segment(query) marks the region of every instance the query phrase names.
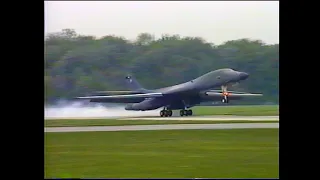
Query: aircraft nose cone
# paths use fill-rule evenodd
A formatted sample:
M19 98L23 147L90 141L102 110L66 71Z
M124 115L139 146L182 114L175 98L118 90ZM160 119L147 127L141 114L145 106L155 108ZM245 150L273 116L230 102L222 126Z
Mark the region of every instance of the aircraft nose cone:
M244 72L240 72L240 73L239 77L240 75L240 80L244 80L248 78L249 76L249 74Z

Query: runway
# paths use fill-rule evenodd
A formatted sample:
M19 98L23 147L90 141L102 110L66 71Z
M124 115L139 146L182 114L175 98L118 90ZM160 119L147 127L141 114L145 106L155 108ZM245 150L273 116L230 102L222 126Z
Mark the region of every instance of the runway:
M279 128L279 123L228 123L224 124L179 124L157 125L145 125L111 126L98 126L76 127L56 127L44 128L44 132L87 132L108 131L131 131L152 130L168 130L189 129L238 129L259 128Z
M224 120L239 120L258 121L266 121L270 120L272 121L279 120L279 116L240 116L224 115L214 116L210 115L212 116L183 116L185 117L177 116L168 117L148 116L143 116L123 117L116 116L112 117L75 117L55 118L45 118L45 120L55 120L70 119L79 120L84 119L82 120L95 119L107 119L126 120L208 120L212 121L219 120L219 121Z
M180 117L182 116L170 117L141 117L125 118L118 119L121 120L160 120L208 120L212 121L235 120L239 120L258 121L268 121L268 120L272 121L279 120L279 116L230 116L224 115L226 116L188 116Z

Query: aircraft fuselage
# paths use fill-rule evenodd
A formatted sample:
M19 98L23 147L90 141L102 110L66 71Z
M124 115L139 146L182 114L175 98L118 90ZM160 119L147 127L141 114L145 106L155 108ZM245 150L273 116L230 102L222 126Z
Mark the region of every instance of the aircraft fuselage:
M130 104L126 106L125 110L152 110L157 109L166 105L168 109L173 110L189 108L202 102L214 99L201 93L201 91L211 89L232 83L238 82L247 78L248 74L247 73L235 71L231 69L221 69L210 72L190 81L180 84L168 87L157 89L151 92L163 93L164 97L158 98L157 97L145 99L135 99L137 100L135 104Z

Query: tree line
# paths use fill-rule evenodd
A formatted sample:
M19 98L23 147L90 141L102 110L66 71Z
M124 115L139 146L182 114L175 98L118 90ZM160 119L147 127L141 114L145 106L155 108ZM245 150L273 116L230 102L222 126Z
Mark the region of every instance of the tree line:
M45 104L52 103L60 99L64 99L86 94L93 91L110 90L125 90L124 77L129 74L134 76L145 88L158 88L172 85L184 82L213 70L221 68L232 68L236 70L248 72L250 75L249 79L230 89L240 91L264 93L263 97L252 101L258 103L265 103L267 102L278 103L279 63L279 44L268 45L260 40L254 40L246 38L228 41L220 45L216 45L200 37L182 37L177 34L165 34L158 38L149 33L142 33L137 36L135 40L129 40L123 37L113 35L109 35L99 38L94 36L77 34L74 29L64 29L60 32L52 33L48 33L45 38Z

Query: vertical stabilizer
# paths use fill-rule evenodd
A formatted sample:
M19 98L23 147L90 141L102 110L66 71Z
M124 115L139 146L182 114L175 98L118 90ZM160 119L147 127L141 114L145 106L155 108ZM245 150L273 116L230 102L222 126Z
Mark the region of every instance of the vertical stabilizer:
M127 75L125 79L126 79L126 83L128 88L133 91L139 91L144 92L148 91L147 89L143 88L139 82L132 76L131 75Z

